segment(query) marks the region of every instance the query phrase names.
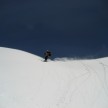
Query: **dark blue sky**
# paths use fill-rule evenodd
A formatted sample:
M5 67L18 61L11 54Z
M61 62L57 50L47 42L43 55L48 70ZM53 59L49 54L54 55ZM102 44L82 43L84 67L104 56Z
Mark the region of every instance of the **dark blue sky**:
M108 5L107 7L108 1L106 0L1 0L0 3L0 46L3 47L7 47L14 48L26 51L37 55L42 56L44 51L48 49L52 51L53 53L53 57L78 57L95 56L99 57L108 56Z

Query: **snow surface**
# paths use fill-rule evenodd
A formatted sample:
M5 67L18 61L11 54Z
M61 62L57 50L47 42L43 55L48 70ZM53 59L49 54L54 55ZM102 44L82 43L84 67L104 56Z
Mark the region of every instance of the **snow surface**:
M12 49L0 47L0 108L108 108L108 58L95 59L91 60L58 60L46 62L42 62L43 58L23 51Z

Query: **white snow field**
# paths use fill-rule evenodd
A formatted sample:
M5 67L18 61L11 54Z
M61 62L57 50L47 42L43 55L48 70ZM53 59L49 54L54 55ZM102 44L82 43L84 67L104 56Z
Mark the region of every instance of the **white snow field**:
M7 48L0 47L0 108L108 108L108 58L95 59L89 60L63 60L65 61L59 60L52 61L46 62L42 62L43 58L23 51Z

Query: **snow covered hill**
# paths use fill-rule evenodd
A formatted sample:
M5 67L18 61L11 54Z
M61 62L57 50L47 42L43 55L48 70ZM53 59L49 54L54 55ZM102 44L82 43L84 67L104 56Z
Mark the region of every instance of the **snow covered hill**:
M42 62L43 58L23 51L13 49L5 48L0 47L0 108L108 108L108 58L95 59L91 60L67 60L63 61L59 60L46 62Z

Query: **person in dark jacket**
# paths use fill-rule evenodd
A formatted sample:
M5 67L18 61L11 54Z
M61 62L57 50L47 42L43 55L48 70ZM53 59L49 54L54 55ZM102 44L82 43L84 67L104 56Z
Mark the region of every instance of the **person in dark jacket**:
M43 61L47 62L48 58L52 55L50 51L48 49L44 54L44 58L45 60Z

